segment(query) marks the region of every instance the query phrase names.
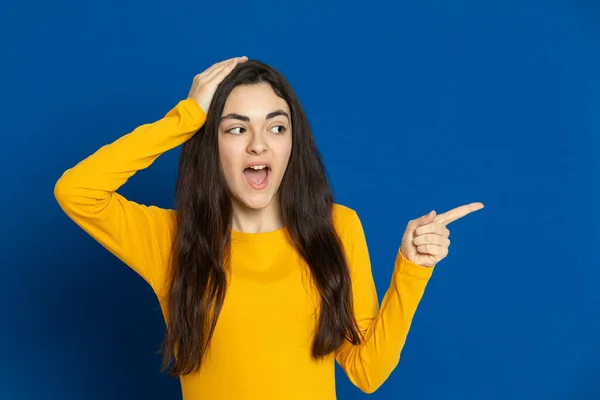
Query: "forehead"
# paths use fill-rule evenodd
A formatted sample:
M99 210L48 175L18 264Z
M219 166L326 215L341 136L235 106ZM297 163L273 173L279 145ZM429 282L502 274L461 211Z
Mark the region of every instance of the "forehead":
M257 117L264 118L266 114L278 109L284 110L289 113L289 108L285 100L276 95L271 86L266 83L251 85L241 85L234 88L228 97L223 111L223 115L230 113L236 113L246 115L250 117Z

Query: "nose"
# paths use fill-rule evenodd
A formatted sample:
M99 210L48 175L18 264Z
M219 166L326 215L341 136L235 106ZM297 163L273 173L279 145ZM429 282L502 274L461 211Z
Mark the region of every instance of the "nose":
M250 141L248 144L247 150L250 154L257 155L262 154L268 150L267 144L263 136L260 132L252 133Z

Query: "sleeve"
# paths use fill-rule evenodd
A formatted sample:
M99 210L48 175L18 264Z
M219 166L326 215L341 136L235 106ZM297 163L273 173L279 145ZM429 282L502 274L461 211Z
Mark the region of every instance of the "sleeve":
M65 171L55 184L54 195L63 211L79 226L103 246L146 280L157 293L162 290L174 235L175 223L174 212L153 206L147 206L130 201L116 192L126 181L138 171L148 167L163 153L183 143L199 130L205 121L206 115L194 99L189 98L181 101L161 119L153 123L144 124L110 144L104 146L72 168Z
M366 393L372 393L382 385L397 365L411 325L412 320L434 268L421 266L406 260L398 250L390 285L379 308L376 289L372 274L366 239L358 215L352 210L347 223L347 231L345 235L347 242L347 256L351 273L355 315L360 330L365 340L358 346L345 341L336 352L336 359L352 383Z

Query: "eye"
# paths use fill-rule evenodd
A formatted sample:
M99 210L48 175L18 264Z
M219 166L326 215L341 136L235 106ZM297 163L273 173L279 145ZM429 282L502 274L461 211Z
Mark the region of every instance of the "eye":
M241 127L235 127L237 128L232 128L226 131L228 133L235 134L233 135L238 135L244 132L242 131L245 131L245 128ZM233 132L236 130L241 130L238 132Z
M273 131L273 129L280 128L280 131L278 132L273 132L279 134L283 134L286 130L286 128L284 126L280 125L276 126L275 126L270 130Z

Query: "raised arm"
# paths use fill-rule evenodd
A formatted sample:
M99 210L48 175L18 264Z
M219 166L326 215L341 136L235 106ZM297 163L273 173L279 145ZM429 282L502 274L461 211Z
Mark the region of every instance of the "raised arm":
M246 60L237 58L218 63L196 76L187 98L181 101L161 119L155 122L142 125L110 144L106 145L64 173L56 183L54 191L56 199L66 214L85 231L111 252L145 279L157 293L162 292L176 226L175 211L134 203L116 192L135 173L150 166L161 154L180 145L193 136L204 124L208 107L217 86L236 64Z
M56 183L54 192L57 200L64 212L85 231L116 256L142 276L156 291L162 282L165 263L168 258L175 228L173 212L156 207L138 204L125 198L116 191L135 173L150 166L161 154L179 145L192 136L202 126L206 115L194 100L189 98L180 102L162 119L150 124L141 125L130 133L103 147L65 172Z

